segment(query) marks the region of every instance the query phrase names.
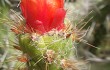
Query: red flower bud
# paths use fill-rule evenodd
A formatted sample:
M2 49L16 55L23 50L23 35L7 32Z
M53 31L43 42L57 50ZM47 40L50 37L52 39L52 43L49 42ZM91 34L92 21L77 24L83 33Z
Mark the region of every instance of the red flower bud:
M61 29L64 27L64 23L63 23L66 12L63 7L64 7L64 0L21 0L21 5L20 3L21 10L23 15L26 20L26 24L28 28L34 31L36 31L42 34L51 30L54 29L60 30Z

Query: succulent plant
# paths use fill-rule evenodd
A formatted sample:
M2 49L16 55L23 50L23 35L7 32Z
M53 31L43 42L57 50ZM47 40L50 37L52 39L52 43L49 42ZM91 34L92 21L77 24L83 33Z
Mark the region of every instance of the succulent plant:
M26 63L27 66L25 67L29 70L62 70L66 69L78 70L76 63L77 63L76 60L73 60L73 56L75 56L75 47L76 41L81 41L79 40L83 37L80 36L80 30L79 30L69 22L65 19L65 23L64 20L66 12L64 9L64 0L21 0L20 7L24 18L20 17L20 22L17 23L19 24L14 24L11 30L16 34L18 42L14 47L19 50L22 51L23 56L18 58L19 61Z

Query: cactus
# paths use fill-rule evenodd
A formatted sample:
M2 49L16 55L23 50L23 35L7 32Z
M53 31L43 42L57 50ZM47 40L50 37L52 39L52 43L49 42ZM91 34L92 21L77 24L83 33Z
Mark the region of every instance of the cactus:
M26 63L26 69L29 70L66 70L70 69L74 70L78 70L76 63L76 61L72 59L75 54L75 44L76 40L79 41L81 37L80 36L80 30L78 30L71 24L65 19L66 22L64 22L64 19L66 12L63 8L64 4L64 0L21 0L20 7L24 18L22 20L20 16L17 17L20 17L20 22L17 23L19 24L14 24L11 30L16 34L18 42L14 47L19 50L22 51L23 56L17 59L20 61ZM43 5L38 5L36 4L40 3ZM44 13L42 12L45 11ZM31 8L33 9L30 9ZM24 22L25 21L27 22Z
M67 29L65 30L61 30L59 31L54 29L42 35L38 33L34 32L24 32L22 30L20 34L20 31L18 32L16 31L18 30L21 30L17 28L19 27L12 29L13 31L14 32L18 34L16 34L17 36L19 48L18 46L17 49L23 52L23 56L22 59L18 59L22 62L25 62L27 65L28 70L34 70L32 69L39 70L61 70L70 68L74 69L73 68L77 70L77 69L74 65L73 59L70 59L74 57L72 56L75 56L75 51L74 46L75 42L74 42L76 37L75 34L76 33L71 33L73 31L71 29L71 32L69 31L69 33L65 31L68 31ZM26 29L21 29L24 30Z
M21 50L22 48L23 53L27 55L28 61L34 63L30 66L29 64L29 68L30 70L34 68L33 67L37 68L39 70L45 70L46 66L47 65L48 65L48 69L51 70L58 68L58 70L62 69L60 67L61 60L65 59L69 59L69 56L70 58L73 54L73 43L72 38L67 38L64 36L60 36L60 34L57 34L57 33L53 31L54 32L53 35L51 35L48 33L41 36L37 36L37 34L36 33L32 34L27 34L29 33L19 35L19 43ZM33 36L34 35L36 36Z

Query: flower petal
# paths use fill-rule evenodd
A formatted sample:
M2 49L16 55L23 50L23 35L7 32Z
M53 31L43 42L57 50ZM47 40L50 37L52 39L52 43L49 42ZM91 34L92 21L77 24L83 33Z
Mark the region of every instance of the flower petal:
M38 31L47 32L54 28L60 28L58 27L62 28L61 26L63 25L64 15L65 17L65 12L66 11L62 10L64 6L64 0L21 0L21 1L20 5L21 9L23 15L26 20L26 24L27 26L35 31L37 30ZM39 20L40 22L37 21L36 23L36 20Z
M28 27L31 31L40 33L41 34L45 33L45 30L42 22L38 20L37 20L34 22L29 21L31 22L27 22L27 29Z
M55 28L56 29L60 29L64 26L63 21L64 23L64 19L66 12L63 8L59 8L61 9L58 9L54 15L54 18L52 24L50 25L50 29Z

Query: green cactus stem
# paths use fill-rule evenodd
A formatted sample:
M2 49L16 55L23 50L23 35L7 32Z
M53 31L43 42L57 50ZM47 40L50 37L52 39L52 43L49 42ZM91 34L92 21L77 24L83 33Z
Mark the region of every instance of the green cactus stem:
M37 33L33 33L29 34L30 33L20 34L18 38L19 42L19 46L20 45L22 50L24 54L27 54L28 62L27 61L28 69L31 70L63 70L63 67L61 65L61 60L64 59L70 59L70 56L71 58L74 54L73 50L74 46L73 48L73 42L71 36L68 38L67 39L65 34L60 35L62 34L61 33L57 31L58 32L53 31L53 34L51 31L49 34L49 32L43 35L38 35Z

